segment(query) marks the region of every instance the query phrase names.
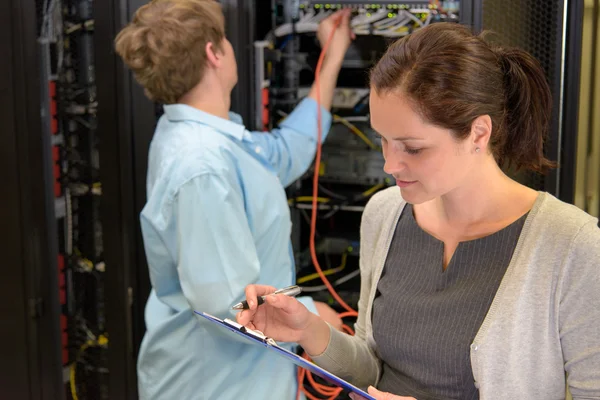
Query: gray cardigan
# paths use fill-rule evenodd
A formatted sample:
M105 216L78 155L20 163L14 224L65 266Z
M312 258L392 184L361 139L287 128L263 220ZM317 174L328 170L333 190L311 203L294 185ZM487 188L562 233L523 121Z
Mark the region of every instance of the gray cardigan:
M470 348L473 375L482 400L494 399L538 399L543 400L564 399L567 387L574 399L600 399L600 230L597 226L597 220L574 206L562 202L547 193L541 192L526 220L509 266L489 310ZM350 336L332 329L329 344L325 351L312 359L319 365L360 387L377 384L382 370L372 333L372 308L377 286L398 219L405 204L396 186L376 194L369 202L362 216L360 257L361 287L358 321L355 325L356 336Z

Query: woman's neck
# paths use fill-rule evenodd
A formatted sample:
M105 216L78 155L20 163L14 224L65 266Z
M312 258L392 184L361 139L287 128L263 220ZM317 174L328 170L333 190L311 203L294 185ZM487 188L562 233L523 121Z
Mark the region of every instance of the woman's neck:
M457 228L467 228L478 225L499 224L508 223L513 221L530 210L537 197L538 193L534 190L524 186L510 178L495 164L479 170L471 176L467 182L452 191L432 200L428 207L428 211L433 213L440 224Z

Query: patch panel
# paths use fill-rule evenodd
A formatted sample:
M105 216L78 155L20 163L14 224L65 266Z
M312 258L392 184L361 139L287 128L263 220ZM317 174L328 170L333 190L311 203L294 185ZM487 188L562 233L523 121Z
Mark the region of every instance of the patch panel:
M351 26L355 34L360 35L395 37L402 37L417 29L432 23L444 21L449 22L459 22L460 3L457 1L429 2L421 0L397 2L383 1L378 2L346 1L317 2L309 0L298 3L298 10L295 10L294 22L282 24L274 30L274 37L282 37L292 34L316 32L319 22L337 10L350 8L352 12Z

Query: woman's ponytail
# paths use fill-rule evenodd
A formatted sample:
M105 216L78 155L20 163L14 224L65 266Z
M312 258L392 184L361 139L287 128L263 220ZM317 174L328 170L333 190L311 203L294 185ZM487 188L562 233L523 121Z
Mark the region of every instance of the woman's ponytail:
M505 109L502 132L505 136L502 147L497 149L497 157L501 160L507 160L519 169L523 168L543 173L549 168L556 167L555 163L545 158L544 153L544 142L547 136L552 112L552 98L550 88L545 78L544 72L538 61L528 53L517 48L495 48L493 52L497 55L504 77L504 85Z

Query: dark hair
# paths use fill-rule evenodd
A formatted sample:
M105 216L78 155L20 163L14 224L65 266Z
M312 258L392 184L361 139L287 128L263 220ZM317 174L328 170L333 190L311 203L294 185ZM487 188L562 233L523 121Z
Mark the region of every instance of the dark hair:
M435 23L418 30L392 44L371 72L371 86L378 93L398 91L407 96L424 119L433 124L452 131L457 139L464 139L470 134L472 122L480 115L490 115L493 127L490 142L490 148L499 165L513 164L518 170L522 168L542 172L556 165L544 157L543 147L549 126L552 104L551 93L542 68L536 59L524 51L516 48L494 48L484 41L481 35L476 36L467 27L453 23Z

